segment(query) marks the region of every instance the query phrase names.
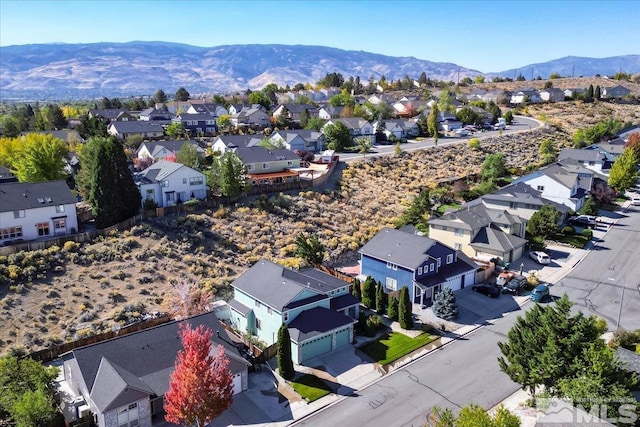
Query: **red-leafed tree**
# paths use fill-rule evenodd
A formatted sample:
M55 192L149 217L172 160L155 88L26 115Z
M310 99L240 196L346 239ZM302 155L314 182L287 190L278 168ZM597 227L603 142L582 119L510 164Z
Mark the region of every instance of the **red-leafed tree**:
M215 357L211 355L211 347L212 330L201 325L193 330L187 321L181 325L179 333L184 350L178 352L174 371L171 376L169 390L165 395L165 418L167 422L197 427L203 427L222 413L231 405L233 392L232 375L228 368L229 361L224 352L224 348L219 344Z
M637 160L640 161L640 132L634 132L629 136L628 140L625 144L624 148L632 148L634 151Z

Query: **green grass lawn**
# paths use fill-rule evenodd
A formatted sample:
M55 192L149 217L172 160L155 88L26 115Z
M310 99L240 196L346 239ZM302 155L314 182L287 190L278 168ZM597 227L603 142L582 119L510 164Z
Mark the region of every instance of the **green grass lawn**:
M332 392L332 391L326 383L314 375L306 374L291 382L292 386L297 393L309 403L314 401Z
M456 210L462 205L454 203L452 204L444 204L440 205L437 209L437 212L440 214L438 215L442 215L449 209L456 209Z
M569 235L565 235L561 233L559 233L552 238L559 242L566 243L574 247L579 248L583 248L588 243L590 239L580 234Z
M438 338L427 333L423 333L415 338L411 338L401 333L393 332L383 336L377 340L366 344L359 349L382 365L388 364L437 339Z

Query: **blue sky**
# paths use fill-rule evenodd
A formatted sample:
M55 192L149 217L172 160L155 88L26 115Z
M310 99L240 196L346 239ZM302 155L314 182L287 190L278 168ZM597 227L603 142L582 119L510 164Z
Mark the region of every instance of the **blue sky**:
M578 56L601 57L640 53L640 0L614 1L514 1L406 1L376 0L316 1L310 0L200 1L80 0L75 1L35 0L0 0L0 46L60 42L70 43L123 42L138 40L175 42L203 46L238 44L293 44L330 46L348 50L361 50L393 56L409 56L437 62L450 62L484 72L501 71L571 55Z

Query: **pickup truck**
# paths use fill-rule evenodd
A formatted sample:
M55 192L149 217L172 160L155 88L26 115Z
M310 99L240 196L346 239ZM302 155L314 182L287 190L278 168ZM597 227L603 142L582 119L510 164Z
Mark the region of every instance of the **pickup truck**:
M496 280L496 284L499 286L505 286L509 281L515 277L515 272L509 271L505 271L501 273L500 273L497 279Z

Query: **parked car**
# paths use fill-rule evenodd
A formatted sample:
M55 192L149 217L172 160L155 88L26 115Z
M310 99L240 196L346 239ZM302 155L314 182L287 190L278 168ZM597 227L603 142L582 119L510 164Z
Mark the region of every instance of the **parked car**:
M514 276L515 278L515 273L510 271L505 271L501 273L500 273L497 279L496 280L496 284L499 286L505 286Z
M469 135L469 131L465 129L462 128L454 130L454 134L457 136L464 137Z
M480 284L472 286L472 290L479 293L483 294L491 298L495 298L500 296L501 291L496 285L489 283L480 283Z
M515 295L519 295L525 290L527 285L527 278L521 275L515 275L503 288L503 293L509 293Z
M640 197L633 197L631 200L631 204L635 206L640 206Z
M528 255L534 260L540 264L550 264L551 259L550 259L549 255L544 252L540 251L533 251Z
M568 223L571 225L575 225L583 227L595 228L598 225L594 216L586 215L580 215L573 217L569 218Z
M532 301L537 302L541 302L550 299L549 285L545 284L539 284L532 292L531 297L530 297Z

